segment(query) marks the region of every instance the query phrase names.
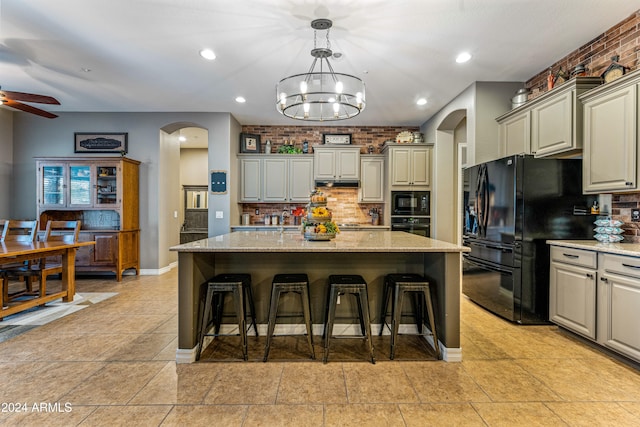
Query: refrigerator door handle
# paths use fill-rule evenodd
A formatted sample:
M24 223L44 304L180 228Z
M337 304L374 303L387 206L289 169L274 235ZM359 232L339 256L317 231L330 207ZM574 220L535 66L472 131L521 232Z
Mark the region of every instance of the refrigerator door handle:
M512 275L514 271L494 266L477 262L472 260L465 254L463 254L463 257L464 261L477 267L501 273Z

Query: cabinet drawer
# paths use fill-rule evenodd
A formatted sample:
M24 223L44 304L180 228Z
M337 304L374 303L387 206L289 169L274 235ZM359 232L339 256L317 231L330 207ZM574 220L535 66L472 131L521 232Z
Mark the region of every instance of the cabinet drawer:
M592 269L597 269L597 252L583 250L556 246L551 246L551 260L557 262L580 266ZM640 265L640 259L638 263Z
M602 269L607 273L618 274L631 277L640 278L640 258L626 256L609 254L602 254Z

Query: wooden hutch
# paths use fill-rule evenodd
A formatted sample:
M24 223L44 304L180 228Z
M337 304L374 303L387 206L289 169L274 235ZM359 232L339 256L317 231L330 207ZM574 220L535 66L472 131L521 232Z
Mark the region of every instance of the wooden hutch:
M123 157L40 157L36 159L37 183L37 211L41 231L45 228L48 220L81 220L80 241L95 241L95 246L83 247L78 250L76 258L76 272L114 272L119 282L122 278L122 272L133 267L138 275L140 271L139 252L139 161Z

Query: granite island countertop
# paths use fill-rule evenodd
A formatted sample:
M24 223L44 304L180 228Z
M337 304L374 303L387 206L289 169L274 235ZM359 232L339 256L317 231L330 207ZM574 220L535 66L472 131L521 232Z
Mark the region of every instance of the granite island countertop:
M260 231L239 231L195 241L172 247L170 250L180 252L306 252L312 253L325 252L363 253L406 252L422 253L469 252L469 248L446 242L420 236L400 231L382 231L373 230L364 232L353 233L343 232L338 234L334 239L327 241L307 241L300 232Z
M605 253L640 257L640 244L636 243L603 243L596 240L548 240L546 243L550 245L565 247L570 248L587 250Z

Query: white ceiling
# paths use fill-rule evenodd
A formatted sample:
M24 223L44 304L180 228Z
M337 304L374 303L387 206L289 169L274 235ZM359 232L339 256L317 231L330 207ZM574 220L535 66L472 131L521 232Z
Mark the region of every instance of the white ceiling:
M330 34L332 49L344 55L333 63L336 71L360 76L367 85L367 108L359 117L334 125L420 125L474 81L524 81L640 9L638 0L223 0L0 0L0 84L2 89L52 95L61 101L61 106L39 106L53 112L144 112L165 111L188 112L231 112L241 124L304 124L281 116L275 109L275 83L285 76L306 71L310 67L313 38L310 20L325 16L335 22ZM464 49L474 55L471 61L462 65L454 63L455 55ZM197 52L206 46L214 50L218 59L208 63ZM427 97L427 105L419 107L414 104L418 97ZM244 105L233 101L239 94L248 100Z

